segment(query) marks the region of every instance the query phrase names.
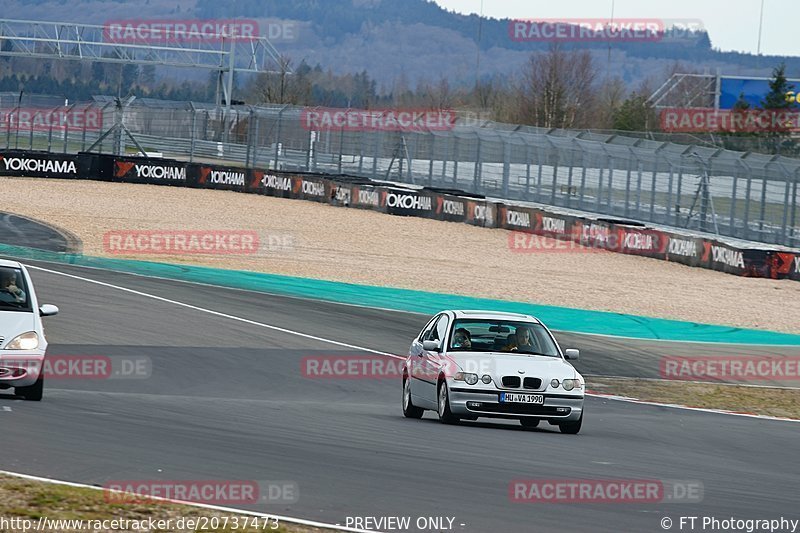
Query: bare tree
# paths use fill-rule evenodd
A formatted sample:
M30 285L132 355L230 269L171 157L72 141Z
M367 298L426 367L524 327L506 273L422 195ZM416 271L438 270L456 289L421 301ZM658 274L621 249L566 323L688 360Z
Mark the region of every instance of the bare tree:
M593 89L596 73L590 53L586 51L564 51L555 43L547 52L533 54L528 63L519 87L520 120L525 123L548 128L566 128L585 127L589 124L594 96Z
M261 74L256 78L256 84L252 93L260 103L281 104L293 104L302 105L307 103L311 96L311 84L306 71L308 67L301 63L304 70L292 73L292 59L286 56L279 56L278 61L278 71Z

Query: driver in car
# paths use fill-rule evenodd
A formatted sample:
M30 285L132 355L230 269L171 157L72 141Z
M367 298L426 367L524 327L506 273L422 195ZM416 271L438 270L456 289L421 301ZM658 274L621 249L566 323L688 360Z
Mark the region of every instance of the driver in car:
M535 352L537 350L533 343L534 342L529 328L525 327L517 327L515 333L511 342L503 348L503 351L518 351Z
M452 348L455 349L459 349L468 350L472 348L471 341L471 334L467 329L463 328L459 328L454 331L453 337Z
M25 295L24 291L16 286L16 277L13 271L3 271L0 275L0 301L18 303L25 301Z

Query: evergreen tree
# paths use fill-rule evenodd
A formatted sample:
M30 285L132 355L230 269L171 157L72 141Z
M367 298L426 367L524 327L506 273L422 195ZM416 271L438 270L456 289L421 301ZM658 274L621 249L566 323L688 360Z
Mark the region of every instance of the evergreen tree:
M770 113L770 117L775 116L775 120L771 120L772 126L764 134L769 152L774 154L787 153L792 153L796 151L796 143L792 138L791 116L796 113L797 105L787 99L787 93L793 91L794 85L788 82L785 72L786 68L785 64L781 63L773 71L773 77L769 83L770 90L761 102L761 109Z

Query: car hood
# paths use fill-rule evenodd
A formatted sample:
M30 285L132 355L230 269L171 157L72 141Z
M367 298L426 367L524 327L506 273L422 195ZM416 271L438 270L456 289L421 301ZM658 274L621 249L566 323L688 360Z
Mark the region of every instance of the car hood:
M3 345L18 335L25 332L35 330L35 326L34 313L28 312L0 311L0 337L4 337Z
M570 363L561 358L542 356L520 355L492 352L471 352L469 353L452 353L447 354L459 371L474 373L480 375L488 374L495 378L510 375L530 377L537 377L548 380L553 378L564 379L579 377L578 373Z

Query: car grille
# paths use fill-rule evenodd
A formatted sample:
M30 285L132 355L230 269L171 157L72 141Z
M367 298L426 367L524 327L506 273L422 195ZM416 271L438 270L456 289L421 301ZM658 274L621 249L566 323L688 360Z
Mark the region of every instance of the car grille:
M504 376L502 379L502 384L504 388L520 388L521 386L526 389L535 390L541 389L542 381L540 378L527 377L523 380L518 376Z
M523 388L528 389L539 390L542 384L542 380L539 378L525 377L523 383Z

